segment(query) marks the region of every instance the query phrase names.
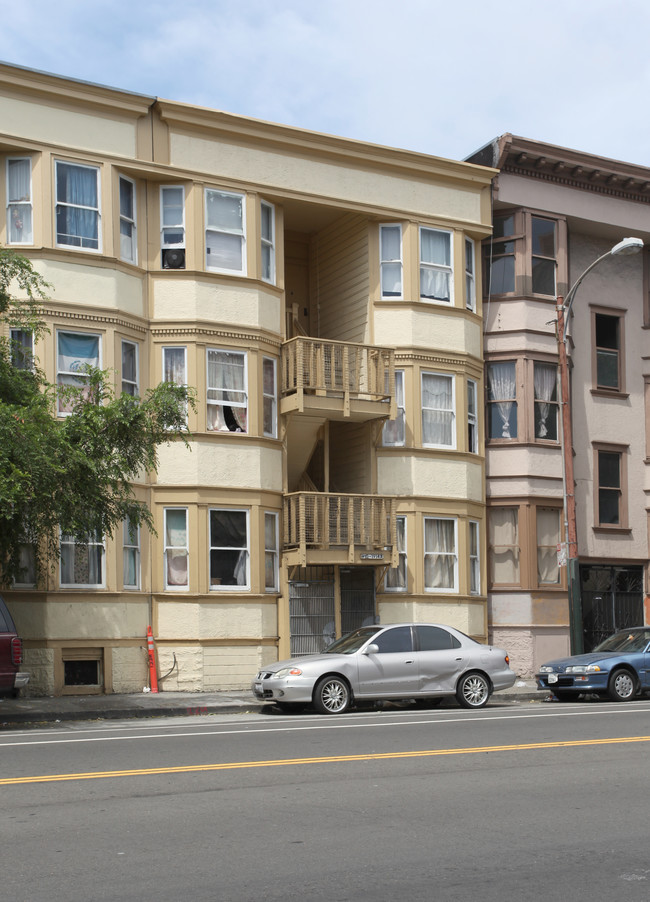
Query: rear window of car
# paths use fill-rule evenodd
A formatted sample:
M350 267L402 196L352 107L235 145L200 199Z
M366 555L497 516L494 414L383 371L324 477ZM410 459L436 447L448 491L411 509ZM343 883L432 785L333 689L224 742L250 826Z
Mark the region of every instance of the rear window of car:
M460 641L446 630L433 626L421 625L416 627L419 649L421 651L431 651L455 648L459 648L461 645Z

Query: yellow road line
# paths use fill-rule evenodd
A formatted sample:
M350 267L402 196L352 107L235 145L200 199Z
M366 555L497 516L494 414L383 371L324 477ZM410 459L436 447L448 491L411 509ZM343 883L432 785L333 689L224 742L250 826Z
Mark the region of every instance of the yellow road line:
M166 775L185 773L297 765L388 760L397 759L450 756L510 751L524 751L617 744L650 742L650 736L626 737L583 740L576 740L449 749L442 749L350 755L297 758L181 766L63 774L43 775L0 779L0 786L137 776Z

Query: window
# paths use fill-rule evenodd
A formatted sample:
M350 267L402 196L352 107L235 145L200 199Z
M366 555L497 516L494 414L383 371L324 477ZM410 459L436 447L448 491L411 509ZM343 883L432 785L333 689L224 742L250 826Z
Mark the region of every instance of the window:
M467 380L467 411L468 441L467 450L471 453L478 454L478 413L477 390L477 383L473 380Z
M130 395L134 397L139 396L138 375L138 344L123 339L122 344L122 392Z
M373 643L377 645L379 654L412 652L413 648L413 643L411 630L411 626L399 626L387 630L373 639Z
M535 438L556 441L558 440L558 407L557 384L557 369L555 365L534 361L534 410Z
M222 587L245 589L249 588L249 541L248 510L214 509L210 512L210 545L209 549L210 567L210 589Z
M11 361L13 366L17 369L31 370L34 365L34 337L32 332L28 330L18 329L11 329L10 333L11 349Z
M443 519L424 517L424 564L425 588L430 591L457 591L457 560L456 521L452 519Z
M277 393L276 370L276 360L272 358L263 357L263 431L265 436L273 437L277 437Z
M385 580L385 591L406 591L407 587L407 555L406 532L406 517L400 516L396 518L396 540L398 555L398 566L395 568L390 568L386 571Z
M91 250L100 250L99 174L98 167L74 164L56 161L56 242L58 246L68 246Z
M542 218L532 215L531 220L532 258L532 290L534 294L543 294L555 297L556 293L556 221Z
M402 251L402 233L401 225L380 225L380 274L381 298L401 298L403 290L402 285L403 274Z
M261 275L263 280L273 284L275 283L275 210L273 206L266 202L262 201L260 206L261 214L261 233L260 237L261 245Z
M33 220L31 174L31 158L7 158L7 241L8 245L17 244L33 244Z
M162 380L168 382L172 382L179 385L187 385L187 373L186 350L185 346L173 347L162 347Z
M119 179L120 229L120 256L122 260L132 263L137 263L136 216L135 187L134 181L121 175Z
M403 446L405 443L405 405L404 382L404 370L395 370L395 389L397 412L396 420L389 420L384 423L382 437L382 442L384 446Z
M487 387L488 421L489 439L517 439L516 365L514 361L491 362L487 366L488 383Z
M189 586L189 556L188 533L188 512L186 508L165 508L164 513L164 555L165 589L174 591L187 590Z
M420 232L420 298L424 300L453 303L453 287L451 253L451 233L434 229L421 227Z
M623 487L623 455L621 451L597 449L597 512L596 523L600 526L624 526L622 489Z
M247 388L246 355L243 353L212 349L207 349L207 429L211 431L230 432L247 432L248 403Z
M245 248L245 220L244 195L222 192L207 188L205 192L206 214L206 268L214 271L246 274Z
M88 367L100 367L100 337L97 335L58 331L57 336L57 384L60 388L58 400L58 415L65 415L71 411L72 401L66 389L75 388L82 388L88 385L89 377L86 371ZM87 387L83 393L87 397Z
M36 584L36 550L33 544L24 544L20 546L19 557L19 575L13 580L13 585L18 588L25 587L34 587Z
M161 208L161 235L162 265L164 269L185 269L185 236L184 213L184 186L162 186L160 190Z
M446 630L439 627L427 625L416 625L415 630L418 641L418 651L438 651L450 649L460 648L461 644L459 640Z
M73 535L61 534L60 581L61 587L104 587L104 577L103 566L105 549L102 539L97 534L91 537L76 539Z
M486 258L488 277L486 281L489 294L502 294L514 292L515 286L515 218L513 214L495 215L493 219L493 235L486 247Z
M465 284L466 306L468 310L476 311L476 290L475 267L475 243L466 237L465 242Z
M422 423L423 445L434 447L455 447L455 418L454 381L453 377L434 373L422 373Z
M278 514L266 512L264 515L265 533L265 587L266 591L277 591L279 587L279 553Z
M520 581L520 555L518 521L518 508L494 507L489 510L489 538L492 584L519 585Z
M479 530L479 522L469 520L469 551L470 573L470 595L479 595L481 591L480 568L480 553Z
M558 585L560 581L560 570L558 562L557 547L560 541L560 509L537 507L536 512L537 558L537 576L539 585Z
M613 391L619 391L623 390L622 379L621 353L622 349L622 316L612 315L594 312L595 362L595 388Z
M123 521L123 588L136 589L140 588L140 528L127 517Z

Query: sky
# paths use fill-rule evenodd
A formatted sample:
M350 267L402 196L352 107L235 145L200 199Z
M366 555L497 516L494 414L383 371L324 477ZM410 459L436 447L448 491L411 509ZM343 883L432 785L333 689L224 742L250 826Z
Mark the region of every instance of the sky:
M506 0L493 4L478 0L149 0L0 0L4 13L0 30L0 61L86 81L317 131L459 160L506 132L627 162L650 166L650 52L650 0Z

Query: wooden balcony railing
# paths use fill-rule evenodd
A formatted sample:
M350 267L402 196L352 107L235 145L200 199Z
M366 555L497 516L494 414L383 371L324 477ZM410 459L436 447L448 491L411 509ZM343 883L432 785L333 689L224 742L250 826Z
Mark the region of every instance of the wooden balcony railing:
M307 548L347 550L348 560L353 561L357 552L387 551L386 562L394 561L393 550L396 546L396 523L394 511L395 498L388 496L321 493L317 492L297 492L285 494L283 511L284 523L284 549L300 549L305 560Z
M349 412L350 399L394 402L395 386L395 353L393 349L345 342L331 341L299 336L291 339L283 344L281 359L281 391L283 395L298 394L298 410L303 410L303 396L308 394L344 398L344 408Z

